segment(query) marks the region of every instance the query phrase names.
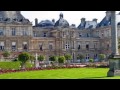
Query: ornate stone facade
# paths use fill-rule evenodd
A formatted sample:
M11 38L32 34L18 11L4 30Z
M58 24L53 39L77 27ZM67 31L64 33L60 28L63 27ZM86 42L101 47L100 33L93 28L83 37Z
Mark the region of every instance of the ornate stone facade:
M108 12L107 10L106 15L100 23L97 23L97 19L93 19L93 21L85 21L85 18L82 18L81 21L80 25L77 27L73 24L70 26L68 22L64 18L62 12L58 21L53 20L51 21L49 20L41 21L39 24L37 19L35 19L35 26L32 26L32 24L28 19L24 18L25 17L21 15L20 11L0 11L0 57L2 57L2 55L3 51L7 50L12 52L11 57L16 57L20 52L25 51L29 52L35 55L37 53L41 55L45 55L46 56L46 60L49 60L49 56L54 55L63 55L67 53L71 54L73 58L73 61L76 62L77 60L77 58L76 58L78 54L82 54L85 56L85 60L87 61L91 58L94 58L94 60L97 60L100 53L105 53L103 54L110 55L111 53L111 18L109 10ZM119 22L118 23L118 36L120 37L119 32L120 34L120 29ZM119 17L120 15L117 15L119 19Z

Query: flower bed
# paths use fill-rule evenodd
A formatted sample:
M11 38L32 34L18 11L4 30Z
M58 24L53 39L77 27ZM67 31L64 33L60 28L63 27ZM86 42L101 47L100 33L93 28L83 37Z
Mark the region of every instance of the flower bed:
M64 65L62 66L51 66L38 68L28 68L20 70L21 69L15 70L6 70L2 69L0 70L0 74L6 73L17 72L30 71L43 70L51 70L56 69L69 68L79 68L87 66L85 65L70 65L68 66Z
M51 70L56 69L69 68L76 68L89 67L102 68L108 68L109 64L110 63L104 62L99 62L101 63L98 62L96 63L92 63L78 64L72 64L68 65L56 66L49 66L45 67L33 68L27 68L22 70L20 69L15 70L15 69L10 70L12 69L8 69L6 70L7 69L2 69L0 70L0 74L6 73L17 72L30 71L43 70Z

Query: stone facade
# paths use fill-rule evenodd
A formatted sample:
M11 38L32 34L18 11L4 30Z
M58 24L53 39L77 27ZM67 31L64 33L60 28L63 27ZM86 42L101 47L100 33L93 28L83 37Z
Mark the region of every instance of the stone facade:
M71 54L74 62L78 61L77 60L77 58L76 58L78 54L82 54L85 56L85 60L87 61L91 58L94 58L94 60L97 60L100 53L105 53L103 54L110 55L111 53L111 25L107 24L103 25L104 24L103 21L107 22L103 19L100 23L97 23L97 19L93 19L93 21L89 22L82 19L81 20L81 24L77 27L73 24L70 26L68 22L64 19L62 14L60 14L60 19L55 24L54 20L50 21L49 20L43 21L42 20L39 24L37 19L35 19L35 26L33 26L31 22L23 16L21 15L20 11L0 11L0 57L2 57L2 55L3 51L8 50L6 51L11 51L11 57L16 57L20 52L25 51L32 53L34 56L37 52L40 55L44 55L46 56L46 60L49 60L49 56L53 55L57 55L58 56L63 55L67 53ZM118 37L120 37L119 32L120 34L120 27L118 24ZM108 18L107 16L111 16L109 15L104 16L107 17L106 20L108 20ZM86 22L86 25L83 24ZM4 18L3 16L4 14Z

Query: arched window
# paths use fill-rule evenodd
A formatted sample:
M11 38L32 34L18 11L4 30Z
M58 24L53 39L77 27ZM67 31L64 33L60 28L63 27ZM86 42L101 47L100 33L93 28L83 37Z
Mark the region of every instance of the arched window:
M43 46L41 42L39 45L40 52L41 51L43 51Z
M89 50L89 44L86 44L86 49Z
M15 28L12 28L12 36L15 36L16 34L16 32Z
M16 42L12 42L12 51L15 51L16 49Z
M4 42L0 42L0 50L3 51L4 49Z
M27 51L26 50L28 49L27 42L23 42L23 50Z

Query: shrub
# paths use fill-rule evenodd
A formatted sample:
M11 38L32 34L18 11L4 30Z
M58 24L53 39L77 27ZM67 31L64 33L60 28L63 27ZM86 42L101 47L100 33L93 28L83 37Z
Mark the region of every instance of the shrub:
M44 61L45 59L46 58L42 55L38 56L38 58L39 61Z
M73 57L69 54L67 54L65 55L64 56L66 60L71 60L72 58Z
M93 63L95 61L93 59L89 59L89 62Z
M58 61L58 57L56 56L50 56L49 60L52 61Z
M101 61L105 59L106 57L106 55L104 54L99 54L99 61Z
M64 56L59 56L58 61L60 63L65 63L65 59L66 60Z
M76 58L81 60L82 63L84 58L85 58L84 55L80 54L79 54L76 56L78 57Z
M3 57L4 57L6 58L10 56L10 52L9 51L5 51L4 53L3 51Z
M25 64L29 59L30 61L30 54L26 52L21 52L23 53L19 54L18 59L21 63L21 69L25 69Z

